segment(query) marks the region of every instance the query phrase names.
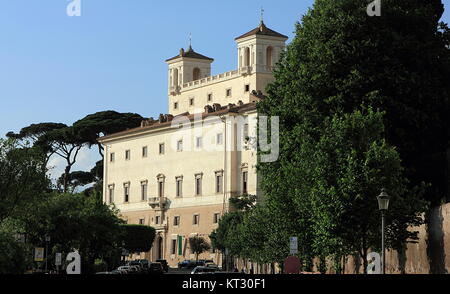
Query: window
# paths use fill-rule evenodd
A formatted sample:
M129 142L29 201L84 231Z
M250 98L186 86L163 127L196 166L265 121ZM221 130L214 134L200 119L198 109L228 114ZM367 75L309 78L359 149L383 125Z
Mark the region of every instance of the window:
M127 203L129 202L130 191L130 187L129 184L125 184L124 187L124 202Z
M162 143L160 144L159 145L159 154L162 155L165 153L165 145L166 144Z
M178 142L177 140L177 150L178 152L182 152L183 150L183 140L179 140Z
M197 137L196 140L196 148L200 149L201 147L202 149L202 137Z
M220 219L220 213L215 213L213 216L213 224L218 224Z
M175 102L174 105L174 109L178 109L178 102Z
M244 128L243 133L244 139L247 140L249 136L249 124L244 124Z
M273 47L269 46L268 48L267 46L266 53L266 65L269 67L273 66Z
M112 185L110 186L109 187L109 202L110 204L114 203L114 186Z
M193 69L193 79L194 81L200 79L201 77L201 71L200 69L196 67L196 68Z
M216 141L217 145L222 145L223 143L223 135L224 134L221 133L217 134Z
M216 193L222 193L223 191L223 172L216 172L215 180L216 179L215 185L215 189Z
M175 216L174 219L174 223L173 221L174 226L179 226L180 224L180 216Z
M177 246L176 246L177 244L177 240L175 239L173 239L171 245L171 255L175 255L176 254L176 250Z
M231 89L227 89L226 92L226 97L231 97L232 95L232 90Z
M248 84L246 85L245 86L245 92L249 92L250 90L250 85Z
M198 174L197 176L196 174L195 181L195 192L196 196L200 196L202 193L202 174Z
M213 100L213 94L211 93L210 92L207 96L207 101L210 102Z
M242 172L242 188L243 194L247 194L248 190L248 173L249 172L246 171Z
M158 196L160 197L164 197L164 182L163 180L159 180L158 183Z
M139 219L139 225L145 225L145 219Z
M141 183L141 201L147 201L147 195L148 185L148 181L147 183L146 181Z
M193 225L199 225L199 215L197 214L193 216Z
M176 197L182 197L182 191L183 179L182 177L178 177L177 179L176 177Z
M174 69L173 74L173 86L175 87L179 85L179 73L178 69Z
M155 219L155 224L157 225L161 224L161 216L156 216Z
M131 156L130 150L126 150L125 153L125 158L126 160L130 160L130 156Z
M145 145L142 149L142 157L145 158L148 156L148 147L146 146Z
M248 66L246 67L250 66L250 49L251 48L247 47L245 49L245 57L244 62L245 66Z
M111 153L110 156L110 162L114 162L115 160L115 153Z
M194 106L194 98L190 98L189 101L190 106Z

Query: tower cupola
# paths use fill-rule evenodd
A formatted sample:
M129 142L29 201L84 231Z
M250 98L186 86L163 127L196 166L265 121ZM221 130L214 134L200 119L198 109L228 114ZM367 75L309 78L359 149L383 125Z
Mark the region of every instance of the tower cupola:
M286 45L285 44L288 39L288 37L273 30L267 27L262 19L258 27L236 38L238 49L238 68L241 74L266 73L271 73L275 65L278 61L281 53L284 49Z
M169 67L169 95L176 95L180 93L181 88L184 83L186 83L208 77L211 75L211 65L214 59L208 57L198 53L194 51L191 44L186 52L182 47L178 55L166 60Z

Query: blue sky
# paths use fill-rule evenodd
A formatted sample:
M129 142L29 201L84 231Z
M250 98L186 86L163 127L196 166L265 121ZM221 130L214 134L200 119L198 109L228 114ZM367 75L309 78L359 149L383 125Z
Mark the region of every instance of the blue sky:
M81 0L81 17L70 17L65 13L69 0L0 0L0 137L10 130L18 132L23 126L40 122L61 122L70 124L88 114L106 110L115 110L121 112L135 112L147 117L167 112L167 69L164 60L178 54L180 47L188 47L188 35L192 32L193 46L196 51L214 58L213 74L235 69L237 60L234 38L256 27L260 17L260 6L264 7L266 25L292 38L295 24L312 4L313 0L290 1L282 0L209 1L203 0L182 1L178 0L164 1L136 0ZM88 153L82 155L83 159L75 169L85 169L97 159L94 151L90 157ZM444 17L445 22L450 21L450 7ZM443 0L446 7L450 6L450 0Z

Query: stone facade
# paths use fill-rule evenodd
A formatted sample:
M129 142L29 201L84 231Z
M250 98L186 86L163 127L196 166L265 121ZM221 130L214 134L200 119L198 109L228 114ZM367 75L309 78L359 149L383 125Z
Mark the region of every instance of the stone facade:
M239 64L237 70L215 76L210 76L212 59L195 52L191 46L187 51L181 50L179 55L167 60L169 71L169 115L161 115L159 119L144 121L140 127L104 137L99 140L105 148L103 193L105 203L114 204L120 211L122 217L130 224L145 224L156 228L157 236L151 252L142 253L141 257L151 260L166 259L173 268L182 260L196 258L189 249L188 239L192 236L201 236L208 240L209 234L217 228L220 217L229 210L229 198L247 193L260 196L256 171L257 157L255 145L257 120L256 101L262 98L267 84L273 80L272 69L284 47L287 37L270 30L262 22L258 28L237 39ZM212 250L201 255L199 259L211 259L220 265L222 258L218 252Z

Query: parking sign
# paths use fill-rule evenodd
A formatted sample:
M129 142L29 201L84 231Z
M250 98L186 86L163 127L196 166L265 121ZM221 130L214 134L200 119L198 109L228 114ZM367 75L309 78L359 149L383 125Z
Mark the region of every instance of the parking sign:
M35 256L34 260L37 262L41 262L44 261L44 248L35 248Z
M298 238L296 237L291 237L290 240L290 253L291 255L295 255L298 254Z

